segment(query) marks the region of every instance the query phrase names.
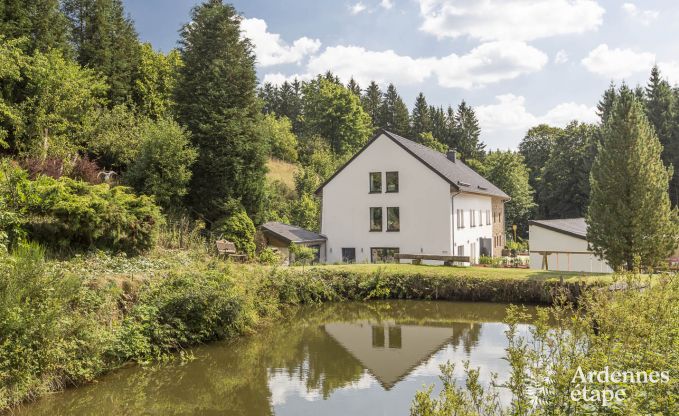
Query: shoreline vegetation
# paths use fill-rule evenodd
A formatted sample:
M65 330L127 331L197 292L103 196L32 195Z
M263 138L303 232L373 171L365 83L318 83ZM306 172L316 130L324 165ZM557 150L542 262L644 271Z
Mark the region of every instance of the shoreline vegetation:
M110 255L102 252L75 255L66 260L48 259L43 248L33 244L24 245L0 259L2 269L0 323L4 336L0 346L1 361L0 408L6 410L47 393L90 382L102 374L132 362L142 365L172 359L178 355L181 359L191 357L187 348L198 344L252 334L258 329L285 317L287 309L296 305L351 300L363 301L389 298L410 299L459 300L549 304L558 293L567 293L571 299L593 287L607 287L613 279L610 275L584 275L576 273L549 272L521 269L463 268L398 264L370 265L366 264L284 267L232 263L211 255L204 244L194 242L191 249L156 249L147 256Z
M463 268L432 266L355 264L300 267L282 267L234 263L212 256L203 243L192 249L156 249L147 256L110 255L100 252L74 255L66 260L49 259L42 247L26 243L0 259L0 331L4 334L0 344L0 409L7 410L48 393L90 382L102 374L132 362L143 364L190 357L189 346L247 335L286 316L287 309L296 305L329 302L396 298L404 299L460 300L523 303L549 303L561 287L575 297L579 291L610 284L610 276L590 276L519 269Z

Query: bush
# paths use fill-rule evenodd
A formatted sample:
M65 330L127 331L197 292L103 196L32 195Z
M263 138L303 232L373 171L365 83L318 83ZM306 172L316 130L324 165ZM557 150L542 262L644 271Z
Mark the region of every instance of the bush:
M238 251L245 253L251 258L254 256L256 247L255 240L256 229L253 222L249 217L243 208L233 205L228 209L232 214L215 223L212 230L215 234L225 239L234 243Z
M136 196L124 187L111 187L107 184L92 185L67 178L55 179L41 175L35 181L23 180L18 183L15 200L18 213L26 215L26 228L30 238L54 248L90 248L95 247L138 254L155 246L162 217L159 209L148 196Z
M143 132L143 142L138 154L123 177L137 192L154 196L157 203L166 208L179 207L188 191L187 187L191 177L191 167L197 156L197 151L190 146L187 132L173 120L160 120L148 124Z
M281 264L282 260L283 260L281 254L269 247L265 247L259 254L258 257L258 261L263 264L274 265Z

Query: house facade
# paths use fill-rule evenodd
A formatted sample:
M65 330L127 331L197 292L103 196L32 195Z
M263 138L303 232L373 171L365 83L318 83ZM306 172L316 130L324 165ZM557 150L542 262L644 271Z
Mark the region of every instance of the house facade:
M321 233L327 237L326 252L327 262L392 262L395 253L468 256L474 264L482 254L498 256L504 243L504 203L510 197L467 166L451 152L446 155L382 129L351 159L317 190L322 199Z

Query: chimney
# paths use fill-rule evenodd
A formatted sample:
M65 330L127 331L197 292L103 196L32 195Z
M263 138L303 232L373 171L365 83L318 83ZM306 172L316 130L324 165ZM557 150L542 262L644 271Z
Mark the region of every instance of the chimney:
M456 162L456 150L454 149L449 149L447 152L447 157L450 161L455 162Z

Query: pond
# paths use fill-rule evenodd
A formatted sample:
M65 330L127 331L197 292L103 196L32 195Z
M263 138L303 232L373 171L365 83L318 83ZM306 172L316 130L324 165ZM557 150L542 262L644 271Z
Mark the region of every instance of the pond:
M215 343L193 349L194 360L147 367L132 366L111 373L92 384L51 395L18 410L17 414L46 415L168 415L175 414L198 415L210 414L231 415L407 415L415 393L425 385L436 384L435 391L439 388L439 365L449 360L456 364L456 376L463 382L462 362L468 359L473 367L481 367L481 382L488 382L492 371L497 373L501 382L508 377L509 365L503 358L507 344L504 321L506 304L418 301L375 301L360 303L340 303L298 308L277 325L236 341ZM525 323L519 329L527 333L529 326Z

